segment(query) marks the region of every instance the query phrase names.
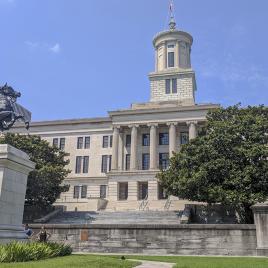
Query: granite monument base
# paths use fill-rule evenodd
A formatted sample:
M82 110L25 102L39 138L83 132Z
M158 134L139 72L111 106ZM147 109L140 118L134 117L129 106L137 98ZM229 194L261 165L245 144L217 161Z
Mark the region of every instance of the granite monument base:
M29 156L25 153L11 146L3 143L0 147L0 243L7 243L16 240L25 241L27 237L24 232L22 225L23 214L25 197L27 182L28 175L30 171L34 169L35 165L32 161L29 160Z

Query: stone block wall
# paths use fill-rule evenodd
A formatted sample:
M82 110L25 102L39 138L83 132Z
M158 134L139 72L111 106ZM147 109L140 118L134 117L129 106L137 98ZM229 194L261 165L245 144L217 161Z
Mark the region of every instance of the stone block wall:
M170 77L173 78L177 77L177 93L173 93L167 94L165 92L165 78L161 77L155 77L150 79L151 94L151 98L150 101L168 101L175 100L182 101L190 105L194 105L194 77L192 73L187 73L185 74L180 74Z
M199 224L163 225L119 225L115 224L105 225L92 224L90 225L47 225L47 229L52 235L51 239L60 242L69 243L75 252L86 252L134 254L153 254L162 255L166 254L189 255L226 255L235 256L256 255L256 230L255 225L225 224L220 225L210 224ZM32 225L33 229L37 232L41 225Z

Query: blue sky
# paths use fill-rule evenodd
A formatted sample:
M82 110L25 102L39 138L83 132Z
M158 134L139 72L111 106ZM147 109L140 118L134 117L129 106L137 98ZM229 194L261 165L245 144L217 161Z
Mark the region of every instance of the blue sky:
M46 120L106 116L108 111L129 107L132 102L148 102L150 93L147 74L154 70L154 51L152 45L152 38L158 32L167 28L168 0L0 0L0 85L6 82L22 93L19 102L32 111L33 120ZM197 103L219 103L225 106L240 102L244 105L268 104L268 28L268 0L186 0L175 0L177 26L193 35L194 41L192 49L192 65L196 73L198 91L196 97Z

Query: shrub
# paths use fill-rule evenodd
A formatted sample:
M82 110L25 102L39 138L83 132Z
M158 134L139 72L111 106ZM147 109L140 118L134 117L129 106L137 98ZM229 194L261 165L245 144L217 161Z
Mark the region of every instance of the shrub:
M12 242L5 245L0 245L0 262L22 262L33 261L60 256L70 255L72 251L71 247L68 245L61 244L49 242L50 243L44 243L34 242L28 243L16 242Z

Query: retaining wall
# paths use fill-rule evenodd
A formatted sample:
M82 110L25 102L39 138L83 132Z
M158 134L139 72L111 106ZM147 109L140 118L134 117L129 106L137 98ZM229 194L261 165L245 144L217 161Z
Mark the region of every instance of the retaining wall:
M232 224L192 224L170 225L121 225L113 224L109 225L91 224L87 225L47 224L46 228L52 235L51 240L61 242L65 242L71 244L75 252L82 252L136 254L151 254L164 255L168 254L187 255L235 255L239 256L252 255L256 255L256 249L257 245L256 236L256 229L255 225ZM30 225L36 233L41 226L39 224Z

